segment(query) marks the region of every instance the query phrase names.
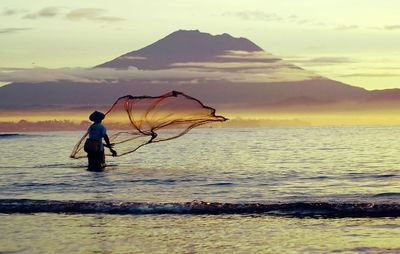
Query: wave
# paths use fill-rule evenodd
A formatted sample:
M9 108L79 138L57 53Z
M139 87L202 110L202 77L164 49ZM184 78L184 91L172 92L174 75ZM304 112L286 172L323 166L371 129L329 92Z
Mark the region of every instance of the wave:
M68 168L87 168L87 164L83 164L69 163L59 163L57 164L46 164L33 166L32 168L44 169L53 168L63 168L61 169ZM108 166L110 166L109 164Z
M262 214L280 216L307 217L321 217L332 218L355 217L400 217L400 203L354 203L302 202L267 204L257 203L214 203L199 201L176 203L156 203L140 202L118 201L68 201L46 200L18 199L0 199L0 213L64 213L87 214L103 213L104 214L191 214L195 215L200 214Z
M9 138L20 137L25 136L25 134L11 133L0 133L0 138Z
M380 197L395 198L400 198L400 193L396 192L388 192L386 193L382 193L374 195L373 197Z

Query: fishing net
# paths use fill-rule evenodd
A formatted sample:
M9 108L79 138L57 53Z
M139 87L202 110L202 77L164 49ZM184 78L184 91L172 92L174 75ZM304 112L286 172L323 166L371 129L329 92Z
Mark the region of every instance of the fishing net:
M102 123L106 126L110 142L114 144L114 148L119 156L131 153L135 151L142 146L147 144L174 139L186 134L190 129L207 123L216 121L220 122L228 120L224 117L215 115L215 109L204 105L200 101L181 92L173 91L158 97L142 96L134 96L128 95L119 98L106 113L106 116ZM71 153L70 157L75 159L87 157L83 147L88 134L87 132L78 142ZM106 156L112 154L105 148Z

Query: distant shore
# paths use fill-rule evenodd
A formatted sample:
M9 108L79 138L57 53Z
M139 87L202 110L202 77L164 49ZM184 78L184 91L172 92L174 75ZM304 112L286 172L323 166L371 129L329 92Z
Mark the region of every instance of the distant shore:
M15 132L25 132L48 131L74 131L87 130L91 123L87 121L76 122L68 120L55 120L33 121L21 120L15 122L11 121L5 122L0 122L0 132L6 133ZM310 123L295 119L280 120L262 119L248 119L236 118L223 123L211 123L200 126L200 128L246 128L279 127L302 126L310 126ZM111 125L111 129L131 129L131 126L124 124L120 124L116 123Z

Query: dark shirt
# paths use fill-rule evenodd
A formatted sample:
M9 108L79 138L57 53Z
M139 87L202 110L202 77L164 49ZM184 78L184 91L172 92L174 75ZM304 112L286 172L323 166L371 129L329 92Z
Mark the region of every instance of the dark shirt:
M99 141L101 145L100 144L100 148L103 152L104 148L102 141L103 138L106 134L106 130L105 126L100 123L95 123L91 125L88 130L89 135L89 139L91 139Z

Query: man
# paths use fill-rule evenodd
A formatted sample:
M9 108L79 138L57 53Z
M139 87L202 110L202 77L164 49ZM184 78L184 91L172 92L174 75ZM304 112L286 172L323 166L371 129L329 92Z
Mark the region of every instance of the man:
M101 123L105 116L102 112L94 111L89 117L90 121L95 122L89 127L88 132L89 136L85 143L84 148L88 155L88 170L93 171L102 171L106 165L105 164L105 160L104 147L108 147L113 156L117 156L116 151L112 148L114 144L111 144L107 135L105 126ZM103 145L102 141L104 137L105 145Z

